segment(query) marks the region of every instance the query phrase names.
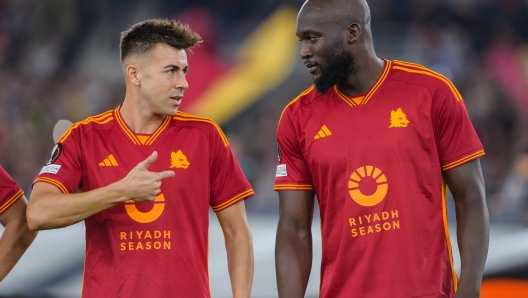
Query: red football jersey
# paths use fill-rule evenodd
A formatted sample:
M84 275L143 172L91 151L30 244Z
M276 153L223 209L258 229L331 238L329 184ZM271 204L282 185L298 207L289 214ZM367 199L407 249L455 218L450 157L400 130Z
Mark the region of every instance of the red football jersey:
M158 159L149 167L150 171L174 170L175 177L163 180L159 193L154 202L137 203L130 200L103 211L86 219L86 253L82 297L210 297L208 270L208 243L209 205L217 212L253 195L253 190L241 170L220 127L211 120L179 112L173 117L167 116L158 129L152 135L136 135L124 122L118 108L87 119L71 126L58 142L47 165L35 181L51 183L56 186L64 193L71 193L77 190L88 191L108 185L125 177L130 170L154 151L158 151Z
M25 194L16 182L15 182L3 168L4 167L0 166L0 215L4 212L11 206L19 199Z
M279 160L274 190L315 190L320 207L322 232L321 297L453 297L457 286L457 278L453 267L446 212L446 185L443 179L442 172L484 155L482 146L469 120L462 98L451 82L441 75L419 65L397 61L386 61L383 73L367 94L348 98L335 87L321 96L312 86L289 104L284 111L278 126Z

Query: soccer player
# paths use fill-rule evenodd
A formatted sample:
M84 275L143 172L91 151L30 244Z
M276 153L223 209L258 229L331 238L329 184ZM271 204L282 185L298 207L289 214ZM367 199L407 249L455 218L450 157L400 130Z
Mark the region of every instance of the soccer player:
M26 211L27 201L22 190L19 186L7 173L0 165L0 223L5 227L4 231L0 238L0 282L6 277L36 237L37 233L29 229L26 218Z
M201 37L181 22L155 19L137 23L121 34L120 51L126 86L125 102L115 109L86 119L71 126L58 141L47 163L35 181L28 209L28 223L35 230L60 228L85 220L86 230L86 253L82 297L210 297L208 269L208 235L209 205L215 211L224 232L233 297L249 297L253 278L253 255L252 242L243 200L253 195L253 190L241 170L229 146L228 140L214 121L177 111L188 84L185 77L188 67L186 50L201 42Z
M455 297L478 297L488 245L488 219L483 180L478 158L484 155L482 146L470 122L461 96L451 82L441 75L417 64L379 59L375 54L370 26L370 9L365 0L309 0L304 3L298 15L296 33L301 43L301 56L313 77L315 84L302 93L285 108L278 125L279 158L275 188L279 192L280 215L276 241L276 266L279 297L304 297L312 263L311 225L316 194L321 218L322 254L320 296L324 298L349 297ZM461 256L460 282L454 270L447 223L446 204L447 185L451 191L456 203L457 235Z

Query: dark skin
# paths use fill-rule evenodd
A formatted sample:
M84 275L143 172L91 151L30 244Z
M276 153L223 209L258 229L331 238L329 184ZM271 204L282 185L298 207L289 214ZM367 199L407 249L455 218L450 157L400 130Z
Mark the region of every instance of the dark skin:
M316 81L325 67L324 54L337 41L342 42L347 50L354 56L358 73L345 79L339 80L336 85L340 91L350 96L368 92L383 70L383 61L376 56L372 42L369 13L362 0L314 0L305 2L299 13L297 21L297 35L301 42L301 56ZM484 183L479 160L477 159L442 173L454 198L456 206L457 236L461 259L461 274L456 298L475 298L480 296L480 289L489 240L489 227L488 212L485 200ZM312 264L312 241L311 228L315 196L314 191L279 191L279 206L280 214L276 239L276 264L277 282L279 297L304 297ZM351 11L345 10L351 7Z
M349 23L350 20L337 18L333 16L334 13L330 7L326 7L324 11L319 11L317 7L317 1L313 6L306 5L314 2L310 1L302 7L297 19L297 29L296 33L301 43L301 48L300 57L305 61L305 65L309 68L313 65L318 66L312 74L316 81L321 73L321 68L325 68L325 62L323 58L325 52L329 51L336 41L341 42L346 49L354 56L358 71L358 74L339 81L336 85L340 91L349 96L366 93L376 81L382 73L384 66L384 62L376 56L372 42L370 30L368 25L362 22L354 23ZM320 1L324 5L325 1Z

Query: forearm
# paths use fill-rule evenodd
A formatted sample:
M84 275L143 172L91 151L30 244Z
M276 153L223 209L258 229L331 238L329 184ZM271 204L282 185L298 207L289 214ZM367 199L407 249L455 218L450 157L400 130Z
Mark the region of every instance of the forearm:
M12 221L7 224L3 233L0 239L0 283L12 269L36 237L37 233L28 229L27 221Z
M104 187L86 192L71 194L66 194L54 192L43 192L36 197L32 196L29 202L28 207L27 215L29 227L33 230L41 230L59 228L65 227L81 221L95 214L111 207L125 200L125 198L117 182Z
M457 227L457 237L461 260L461 269L459 289L456 297L479 297L483 273L488 250L489 238L489 227L488 210L483 200L469 200L456 203Z
M253 279L254 268L253 259L254 261L253 253L253 249L251 237L251 233L248 226L247 229L241 229L233 235L225 235L226 241L225 239L228 262L228 266L231 282L233 297L236 298L250 298Z
M279 297L287 297L289 298L304 297L308 282L312 264L312 239L311 230L298 230L288 227L282 226L279 220L279 226L277 230L276 249L276 262L277 284Z

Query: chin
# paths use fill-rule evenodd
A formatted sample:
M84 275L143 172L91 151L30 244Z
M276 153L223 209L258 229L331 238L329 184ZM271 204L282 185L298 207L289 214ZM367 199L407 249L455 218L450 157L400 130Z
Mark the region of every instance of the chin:
M167 107L165 108L160 108L156 114L164 116L175 116L178 110L178 107Z
M178 111L178 107L175 108L167 109L165 112L166 115L169 116L175 116Z

